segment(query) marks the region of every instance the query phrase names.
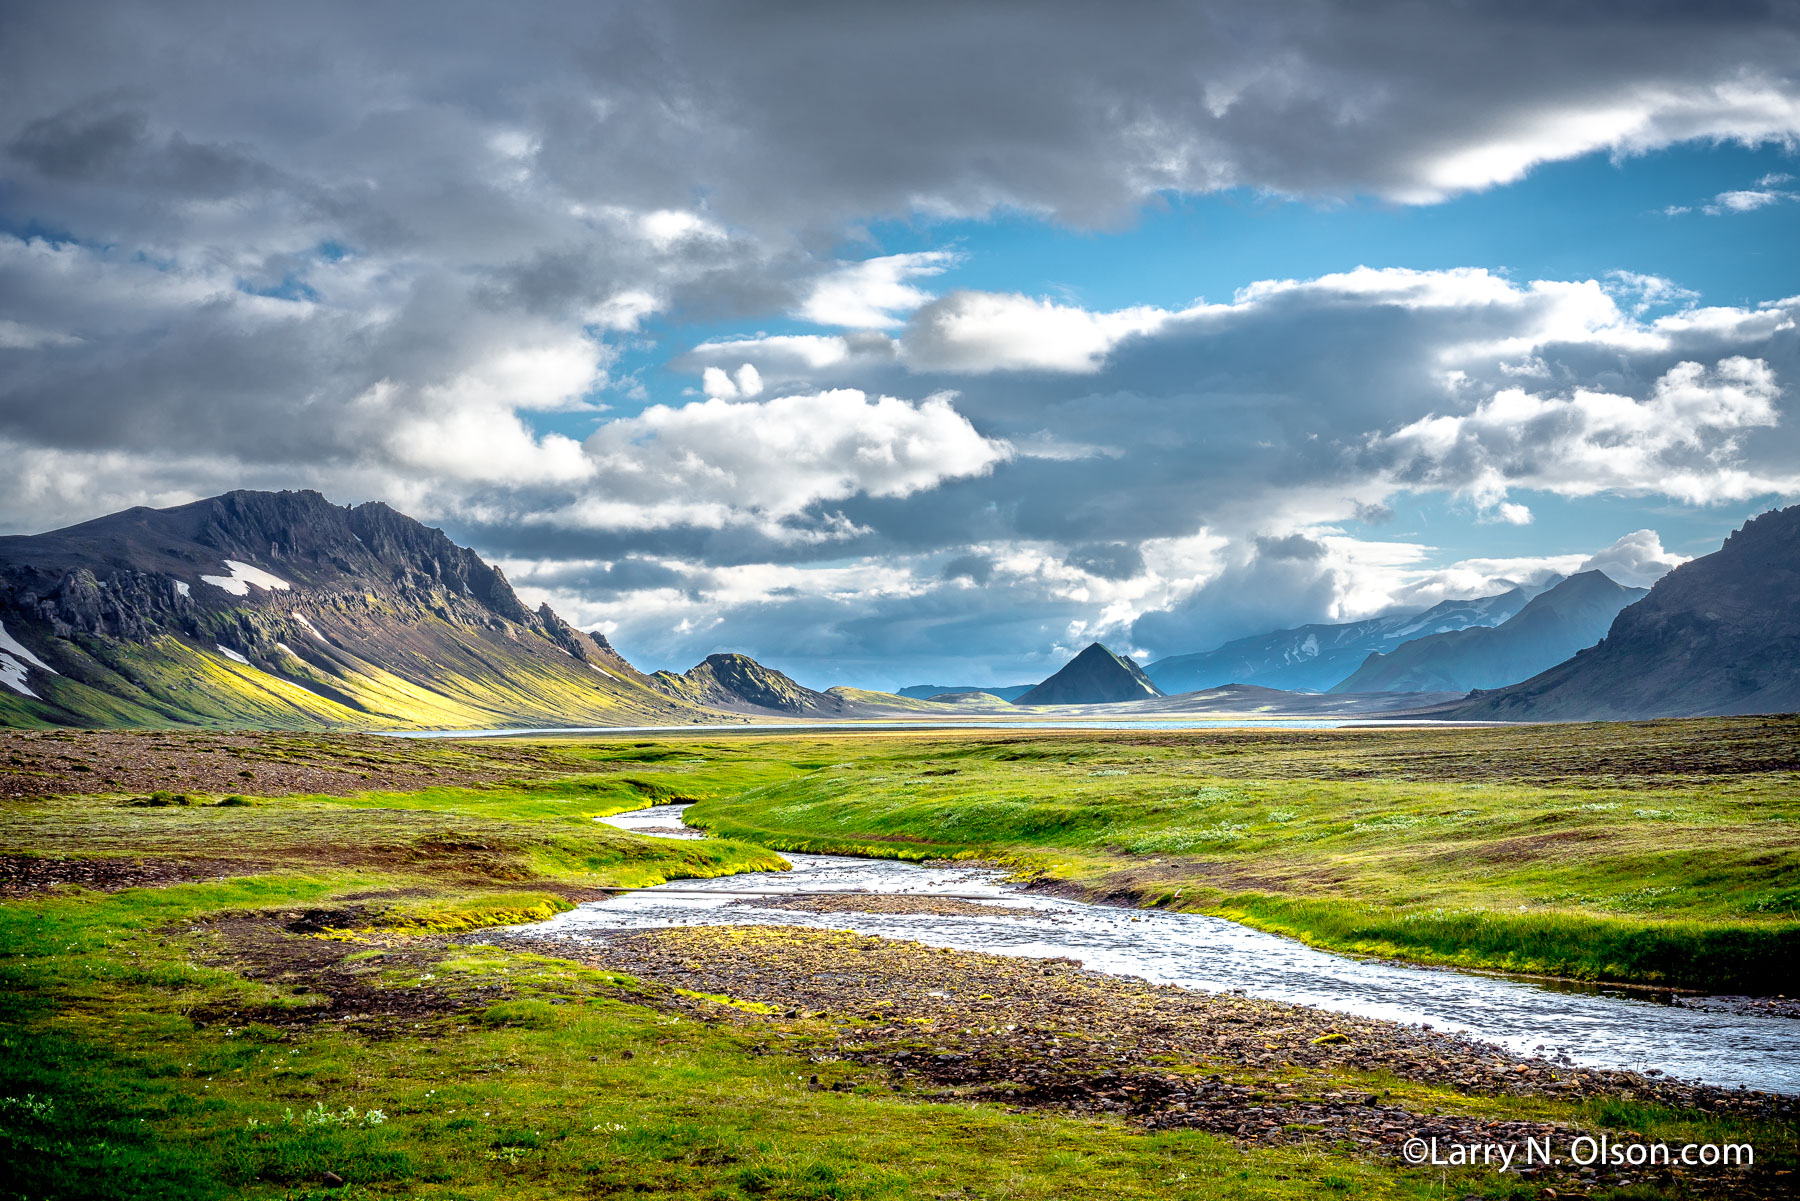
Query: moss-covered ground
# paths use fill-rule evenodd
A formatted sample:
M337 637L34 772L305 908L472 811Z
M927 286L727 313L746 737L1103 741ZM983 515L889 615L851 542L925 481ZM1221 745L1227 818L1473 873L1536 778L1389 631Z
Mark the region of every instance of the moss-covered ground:
M1163 883L1132 874L1187 859L1219 908L1253 890L1220 884L1225 869L1290 881L1254 895L1362 903L1404 883L1407 828L1445 891L1407 904L1504 908L1560 870L1570 893L1541 903L1586 920L1792 934L1792 902L1752 904L1793 879L1792 728L1687 723L1572 737L1554 773L1555 749L1473 736L1281 736L855 735L557 741L517 748L411 747L326 794L297 772L280 788L138 790L16 771L0 814L0 1198L635 1197L702 1198L1537 1196L1547 1182L1484 1170L1407 1169L1381 1150L1300 1122L1235 1134L1156 1121L1141 1104L1026 1104L1014 1034L1038 1048L1105 1034L1107 1006L1017 1019L996 1009L1008 986L1033 995L1045 984L997 978L962 1009L931 1009L899 1021L865 989L832 991L858 946L769 931L757 946L675 931L610 960L604 946L563 952L483 935L484 927L539 918L612 886L779 866L773 846L828 845L887 853L1003 856L1077 886L1157 899ZM1529 1085L1493 1064L1432 1074L1338 1058L1329 1034L1282 1049L1292 1018L1243 1056L1218 1009L1182 1010L1194 1042L1178 1044L1168 1015L1129 1001L1143 1017L1142 1063L1068 1062L1111 1083L1080 1096L1137 1097L1121 1070L1206 1079L1212 1098L1379 1096L1400 1122L1531 1122L1638 1137L1754 1142L1755 1173L1551 1181L1595 1196L1781 1195L1797 1157L1792 1106L1714 1098L1672 1104L1647 1084ZM1443 851L1529 837L1534 819L1559 811L1572 829L1629 805L1631 818L1673 837L1588 838L1589 855L1496 871L1490 887ZM1651 856L1669 871L1717 872L1724 899L1698 885L1661 907L1628 906L1608 855ZM674 799L730 837L683 843L639 838L596 824L594 817ZM778 965L808 985L757 997L735 983L747 965ZM1172 849L1133 842L1237 821L1247 838ZM1341 880L1305 891L1274 868L1308 856L1316 868L1342 859ZM938 951L933 971L1008 972ZM1719 828L1705 866L1676 852ZM203 739L185 746L195 756L232 753ZM902 944L884 971L912 972ZM404 768L404 787L364 790ZM984 1046L1005 1060L981 1079Z

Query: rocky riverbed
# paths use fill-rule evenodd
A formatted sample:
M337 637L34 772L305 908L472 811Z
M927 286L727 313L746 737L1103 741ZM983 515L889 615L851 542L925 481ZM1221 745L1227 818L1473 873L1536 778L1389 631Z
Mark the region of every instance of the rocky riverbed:
M1203 993L1092 972L1075 963L950 950L838 931L762 926L615 932L594 943L524 940L543 952L575 957L672 987L775 1007L774 1021L802 1021L827 1032L773 1031L768 1045L854 1066L882 1086L926 1100L999 1102L1009 1106L1116 1115L1149 1128L1191 1127L1253 1142L1311 1141L1391 1157L1412 1137L1451 1143L1512 1143L1544 1138L1561 1148L1588 1128L1573 1115L1595 1110L1547 1106L1537 1101L1622 1102L1784 1125L1791 1142L1796 1100L1779 1095L1704 1087L1621 1071L1598 1071L1532 1058L1420 1028L1229 994ZM1735 1195L1787 1195L1785 1177L1692 1170L1686 1185ZM1563 1186L1600 1181L1613 1185L1676 1177L1627 1168L1604 1175L1568 1167L1538 1170Z

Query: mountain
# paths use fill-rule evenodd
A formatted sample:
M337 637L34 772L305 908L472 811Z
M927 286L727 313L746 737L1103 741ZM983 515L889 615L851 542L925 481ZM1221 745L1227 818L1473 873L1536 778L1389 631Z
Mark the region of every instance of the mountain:
M1646 596L1648 590L1622 587L1598 570L1576 574L1534 598L1509 619L1494 627L1473 627L1408 641L1387 654L1372 654L1356 672L1331 689L1332 693L1455 691L1495 688L1521 681L1560 662L1603 638L1620 610Z
M1800 505L1758 516L1728 538L1720 550L1682 565L1658 580L1645 598L1620 612L1600 644L1523 682L1474 698L1437 716L1493 720L1595 720L1791 712L1800 710Z
M833 686L824 694L842 705L841 713L864 717L879 717L895 719L911 717L930 717L954 719L962 716L1003 715L1017 716L1011 703L984 691L940 695L925 699L844 686Z
M851 708L841 698L807 689L782 673L741 654L715 654L681 675L661 670L648 677L651 685L664 693L694 705L734 711L769 712L815 716L845 713Z
M1099 719L1168 720L1199 716L1240 718L1250 722L1280 718L1380 719L1413 716L1467 699L1459 693L1368 693L1330 694L1276 690L1254 685L1233 684L1189 693L1110 704L1061 707L1054 716L1070 720Z
M1168 657L1149 664L1143 671L1169 694L1213 688L1226 683L1245 682L1276 689L1326 691L1350 674L1372 653L1386 652L1413 639L1471 627L1499 625L1523 608L1536 591L1516 587L1503 594L1469 600L1446 600L1423 612L1374 618L1346 624L1315 624L1237 639L1212 651Z
M333 505L317 492L235 492L169 509L136 508L42 535L0 537L0 725L222 725L373 728L666 723L711 720L706 711L660 690L599 636L578 631L545 606L533 611L519 600L502 572L442 534L378 502L347 508Z
M1015 686L983 687L968 685L949 686L935 685L918 685L905 687L897 691L898 696L914 699L929 700L940 696L957 695L979 692L1007 701L1013 701L1036 686L1032 684L1014 685Z
M1165 696L1134 663L1115 654L1100 643L1092 643L1052 676L1014 700L1015 705L1107 704Z

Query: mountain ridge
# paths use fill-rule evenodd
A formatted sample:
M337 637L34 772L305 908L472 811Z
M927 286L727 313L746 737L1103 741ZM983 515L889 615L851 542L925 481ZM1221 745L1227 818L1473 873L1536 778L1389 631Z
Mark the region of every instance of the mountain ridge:
M0 690L0 721L9 724L244 724L281 727L466 726L696 720L704 714L656 689L600 635L579 631L544 605L533 611L519 599L502 571L444 535L378 501L340 508L316 492L239 491L165 509L138 507L43 534L0 537L0 631L38 666L7 650Z
M893 694L910 699L928 700L945 695L965 695L971 693L981 693L1010 702L1034 688L1035 684L1005 686L943 685L911 685L899 689Z
M1280 690L1326 691L1355 672L1371 653L1386 651L1416 638L1482 625L1497 625L1516 614L1538 590L1515 587L1503 593L1466 600L1445 600L1423 611L1394 614L1347 623L1306 625L1237 638L1209 651L1165 657L1144 667L1146 675L1168 694L1210 689L1229 683L1251 683Z
M740 653L717 653L682 674L659 670L648 677L653 687L694 704L732 711L775 711L794 715L846 713L851 707L843 698L804 687L781 672Z
M1800 505L1764 512L1727 537L1718 551L1686 562L1659 579L1644 598L1620 611L1600 643L1528 679L1441 709L1433 716L1477 720L1630 720L1657 717L1725 716L1800 710Z
M1576 574L1534 597L1515 614L1496 626L1475 626L1407 641L1386 654L1374 653L1351 675L1328 691L1333 692L1465 692L1499 687L1526 679L1601 640L1618 612L1646 595L1647 589L1622 587L1599 570Z

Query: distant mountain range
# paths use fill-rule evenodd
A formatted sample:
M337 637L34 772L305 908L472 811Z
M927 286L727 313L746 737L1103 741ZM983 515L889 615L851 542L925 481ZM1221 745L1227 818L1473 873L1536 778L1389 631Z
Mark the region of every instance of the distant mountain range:
M1447 600L1419 613L1386 616L1341 624L1315 624L1237 639L1208 652L1167 657L1145 666L1145 674L1167 694L1214 688L1234 681L1285 690L1327 691L1357 670L1371 654L1388 652L1410 640L1472 627L1499 625L1521 610L1541 588L1518 587L1497 595L1468 600Z
M1587 720L1789 712L1800 710L1800 505L1758 516L1729 537L1719 551L1684 564L1658 580L1643 599L1619 612L1602 642L1533 677L1447 708L1440 716L1494 720Z
M934 685L914 685L899 689L896 695L914 699L927 700L942 696L982 693L1007 701L1013 701L1036 686L1034 683L1008 686L985 686L963 685L950 686Z
M0 725L207 725L375 729L716 723L762 717L953 719L1010 715L1037 706L1113 707L1119 715L1413 713L1472 719L1591 719L1800 710L1800 506L1762 515L1731 536L1720 551L1675 569L1646 594L1587 571L1534 596L1523 589L1472 601L1446 602L1418 615L1281 631L1142 668L1095 642L1041 684L994 689L921 685L897 695L839 687L819 693L744 655L715 654L687 672L640 673L600 636L576 630L546 606L527 609L499 570L439 532L378 503L338 508L315 492L237 492L165 510L137 508L43 535L0 537Z
M1160 697L1165 695L1134 663L1097 642L1091 644L1055 674L1013 701L1017 706L1109 704Z
M1530 600L1522 609L1496 627L1474 626L1405 642L1390 652L1372 654L1355 673L1329 690L1333 692L1464 692L1518 682L1559 663L1602 639L1619 611L1646 595L1648 590L1622 587L1598 570L1574 575Z

